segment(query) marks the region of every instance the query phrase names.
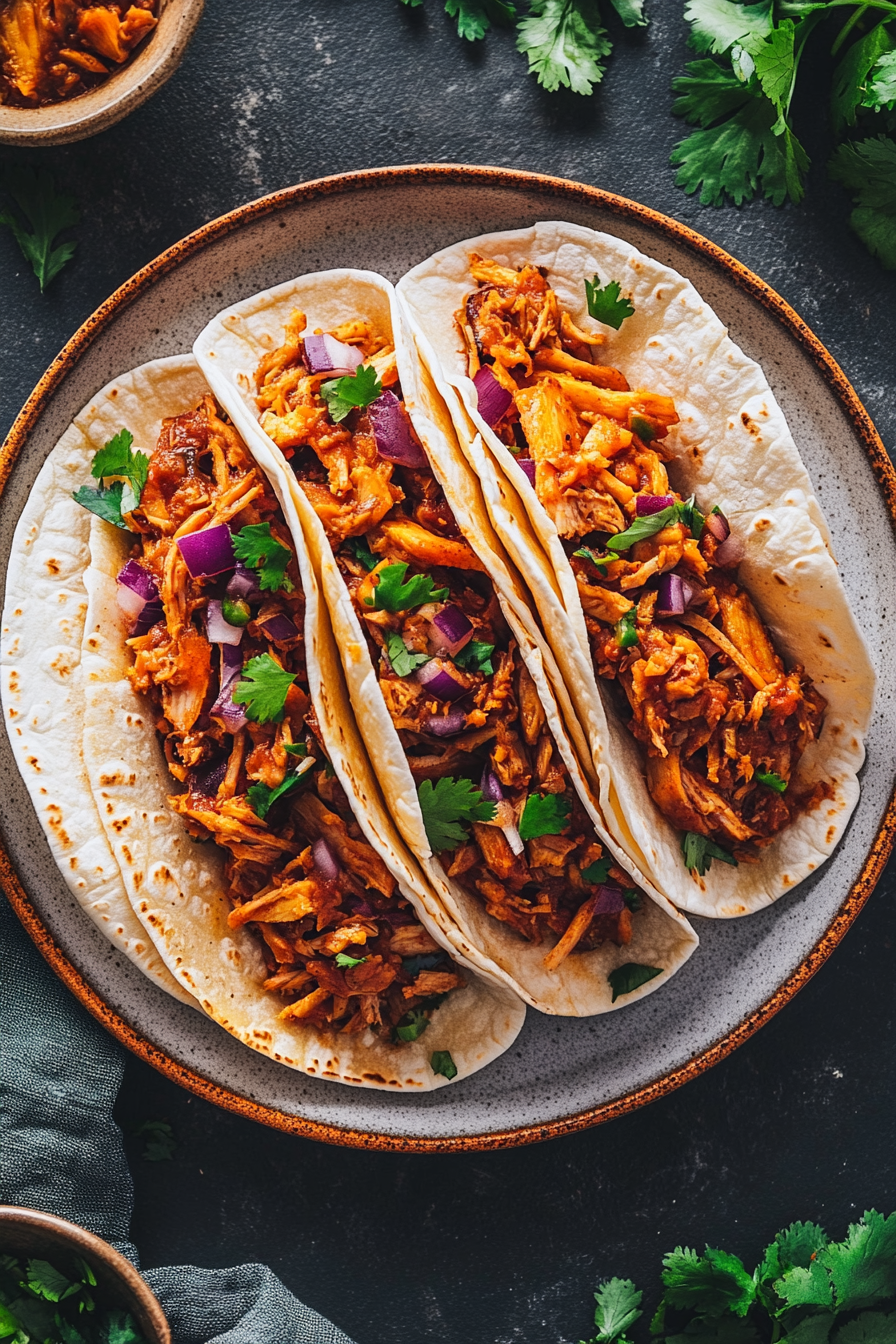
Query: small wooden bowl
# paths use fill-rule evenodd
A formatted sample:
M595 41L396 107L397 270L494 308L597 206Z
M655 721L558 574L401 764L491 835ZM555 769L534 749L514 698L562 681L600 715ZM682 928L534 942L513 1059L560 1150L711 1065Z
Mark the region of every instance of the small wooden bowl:
M149 1344L171 1344L171 1333L161 1306L134 1266L108 1243L77 1225L52 1215L32 1209L0 1205L0 1252L22 1258L38 1257L48 1260L63 1272L74 1271L73 1256L80 1256L89 1263L95 1275L103 1303L132 1313Z
M39 108L19 108L0 104L0 142L21 147L67 143L86 138L110 127L148 99L169 78L180 62L202 12L204 0L162 0L158 26L137 49L133 57L99 86L72 99Z

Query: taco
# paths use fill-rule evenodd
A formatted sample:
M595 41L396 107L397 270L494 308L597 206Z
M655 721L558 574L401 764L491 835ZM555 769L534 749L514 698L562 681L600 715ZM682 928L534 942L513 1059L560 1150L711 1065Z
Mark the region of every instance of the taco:
M81 645L79 701L67 721L51 725L51 741L83 759L83 807L99 820L127 901L176 984L240 1041L280 1062L320 1077L393 1090L424 1091L472 1073L508 1048L522 1025L525 1009L505 988L478 977L438 942L418 894L425 880L390 823L353 724L328 622L289 519L290 501L270 464L263 470L215 402L191 357L155 361L116 380L95 397L50 460L66 466L51 477L39 543L54 552L56 521L71 518L66 498L88 522L87 552L78 555L85 597L69 634Z
M689 925L612 842L586 785L544 671L551 656L527 605L523 585L488 521L477 483L458 449L450 419L426 374L407 355L390 284L371 273L344 271L308 276L252 298L221 314L198 339L194 350L216 394L256 453L280 452L309 548L317 559L358 722L398 827L423 867L438 901L430 908L445 939L489 973L497 973L532 1005L546 1012L588 1016L632 1001L666 982L698 942Z
M586 764L608 822L626 851L681 908L705 915L736 916L768 904L818 868L832 852L856 803L876 678L828 545L828 530L797 448L760 368L732 343L720 321L687 281L619 239L568 224L548 223L456 244L413 269L399 287L422 352L454 413L459 441L481 478L494 526L516 562L527 556L526 580L592 751Z

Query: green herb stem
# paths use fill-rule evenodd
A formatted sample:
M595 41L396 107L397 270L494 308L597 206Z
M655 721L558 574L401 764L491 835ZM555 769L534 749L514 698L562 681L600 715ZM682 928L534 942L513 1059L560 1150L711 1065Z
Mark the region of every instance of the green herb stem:
M847 20L841 29L831 48L831 55L834 56L838 53L848 35L864 15L868 7L866 3L857 7L855 11Z

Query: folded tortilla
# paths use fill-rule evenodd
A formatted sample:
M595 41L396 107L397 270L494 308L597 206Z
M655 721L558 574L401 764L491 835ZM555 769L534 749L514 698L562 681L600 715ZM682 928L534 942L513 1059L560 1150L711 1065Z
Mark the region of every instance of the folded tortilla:
M744 915L769 904L819 868L833 852L857 803L865 737L873 706L875 671L831 553L827 525L796 445L761 368L731 341L724 326L687 279L618 238L561 222L544 222L523 230L485 235L446 248L409 272L398 285L420 352L453 412L460 445L480 478L494 528L524 574L590 749L584 763L603 812L624 850L683 910L720 918ZM647 792L640 749L595 676L576 583L556 528L512 455L482 419L454 315L473 286L468 268L471 251L516 269L527 262L542 268L574 322L590 326L583 281L598 274L603 284L615 279L635 309L618 332L607 330L606 361L622 369L631 385L672 397L681 420L663 443L677 453L668 473L679 494L721 507L744 550L739 575L787 664L800 663L829 704L820 736L803 754L793 784L802 791L824 781L829 797L780 833L755 863L734 868L715 862L704 877L683 867L678 834Z
M191 356L155 360L117 379L95 396L50 455L19 528L4 623L11 623L3 693L15 752L60 868L90 913L110 911L108 932L137 964L185 1000L193 1002L241 1042L281 1063L312 1075L353 1085L414 1092L445 1085L450 1080L434 1073L429 1060L434 1051L449 1051L462 1079L507 1050L522 1026L526 1008L508 989L473 974L436 1009L425 1033L415 1041L396 1045L368 1031L356 1034L331 1033L306 1021L280 1019L281 999L261 987L267 973L257 942L246 928L230 929L223 854L215 845L194 843L167 802L172 783L147 705L129 684L128 623L116 602L117 575L128 556L133 538L74 504L70 492L89 479L92 454L124 426L132 431L137 449L154 450L162 418L190 410L209 389ZM310 690L332 765L369 842L388 866L429 932L438 936L437 926L421 907L426 882L387 814L357 734L325 610L318 600L313 572L305 564L306 637ZM275 463L260 463L274 487L295 536L300 534ZM67 684L69 665L78 671L64 711L49 713L54 688ZM21 554L40 581L28 602L28 576ZM58 602L66 615L48 621L48 604ZM70 873L84 875L85 891L79 895ZM36 725L17 738L16 719ZM28 759L38 732L40 749L34 766Z
M520 574L491 525L477 481L458 446L450 413L425 368L415 359L390 283L369 271L342 270L304 276L236 304L213 320L198 338L193 349L211 387L260 462L275 456L290 487L295 508L329 608L357 721L386 800L404 838L425 871L432 894L427 909L456 953L520 993L531 1005L546 1013L586 1016L621 1007L659 989L693 952L698 940L692 928L612 835L580 768L546 671L566 703L570 722L586 748L560 673L531 609ZM457 522L495 584L507 620L542 699L549 724L567 768L602 842L651 898L636 918L634 940L623 948L607 942L592 951L573 953L553 972L544 968L544 951L487 914L484 905L450 878L428 842L411 770L378 683L365 638L321 522L276 446L259 426L253 375L261 357L282 344L284 328L295 308L307 315L309 331L328 331L355 318L370 322L394 341L404 402ZM631 962L660 969L660 974L615 1003L608 977L612 970Z

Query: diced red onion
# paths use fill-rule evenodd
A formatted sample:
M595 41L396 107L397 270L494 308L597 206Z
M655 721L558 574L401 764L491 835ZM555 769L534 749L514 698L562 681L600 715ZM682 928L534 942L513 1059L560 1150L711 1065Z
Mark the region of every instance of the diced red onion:
M141 596L133 589L120 585L116 594L118 604L121 610L133 621L139 618L147 604L146 599Z
M118 588L116 594L119 607L133 622L129 637L138 637L148 632L155 623L164 617L164 611L155 577L134 559L129 559L117 577Z
M536 464L534 460L530 458L517 458L517 464L523 471L529 480L530 484L534 487L536 483Z
M351 913L365 917L369 917L373 915L374 911L369 902L359 896L352 894L348 894L345 899L345 904Z
M261 592L258 582L257 571L244 565L241 561L237 561L234 572L227 585L226 592L229 597L237 599L241 598L247 600L259 597Z
M206 617L208 638L211 643L226 645L238 645L241 641L245 628L234 626L225 620L222 609L222 602L218 600L209 600Z
M743 559L745 552L745 546L743 540L735 534L732 533L724 543L717 548L714 558L716 562L725 565L731 565L739 563Z
M229 763L227 756L225 758L202 769L191 771L189 777L189 792L201 794L206 797L214 798L227 773Z
M355 347L341 342L330 334L308 334L303 340L305 366L310 373L332 373L338 375L352 375L363 361L363 353Z
M208 577L233 569L236 563L231 533L226 524L219 524L210 528L185 535L177 540L177 544L191 577L195 578Z
M486 767L483 772L480 783L480 790L485 800L500 804L505 798L502 787L496 775L490 768Z
M459 681L442 659L432 659L426 664L417 669L414 675L420 684L424 686L426 690L439 699L453 700L458 698L466 693L467 687Z
M477 392L477 401L478 409L482 417L490 427L494 427L506 413L513 401L513 396L497 379L489 366L483 365L474 377L473 382Z
M452 603L442 608L431 620L434 634L434 642L438 644L441 651L453 657L461 649L472 639L473 625L459 607Z
M692 629L689 632L689 637L697 643L708 659L713 657L720 653L720 649L715 643L699 632Z
M147 602L132 628L130 637L135 638L144 635L158 622L164 620L165 613L161 598Z
M671 572L661 575L658 586L658 595L655 611L657 616L678 616L684 613L686 606L683 581L679 575Z
M285 642L296 638L299 632L293 621L286 614L278 613L259 622L262 630L266 637L275 642Z
M431 734L441 737L447 737L454 736L465 727L466 713L462 710L455 710L444 716L429 716L425 721L425 730Z
M340 871L338 862L326 841L321 837L312 844L312 854L315 865L324 881L336 881Z
M379 455L385 460L410 468L424 468L428 466L428 460L421 446L415 439L401 401L393 392L386 390L368 406L367 410Z
M117 582L128 590L134 592L146 602L159 596L159 590L155 577L134 559L129 559L117 577Z
M220 693L208 714L221 718L230 733L235 733L245 726L247 719L244 706L236 704L232 698L232 690L239 679L243 663L242 650L237 646L222 644L221 649Z
M598 890L594 911L594 915L605 914L618 914L625 908L625 902L622 891L618 888L605 885L601 885Z
M636 516L646 516L655 514L671 506L675 503L674 495L652 495L638 494L636 498Z
M411 910L389 909L387 910L378 910L376 917L390 924L394 928L415 924L419 922L418 918L415 912Z
M728 539L731 530L727 518L720 512L710 512L705 516L704 525L708 531L712 534L719 543L723 543Z

